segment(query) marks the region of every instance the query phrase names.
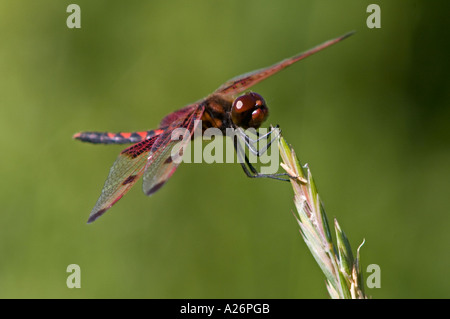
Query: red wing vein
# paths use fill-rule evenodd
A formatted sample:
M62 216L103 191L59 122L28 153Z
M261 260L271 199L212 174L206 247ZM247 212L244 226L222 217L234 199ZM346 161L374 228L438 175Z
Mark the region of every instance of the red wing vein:
M236 77L228 81L218 88L215 92L226 96L234 96L244 91L263 80L296 62L297 62L326 48L327 47L339 42L353 34L353 31L342 36L325 42L311 49L276 63L271 66L253 71Z
M181 152L189 141L198 125L196 121L201 119L204 109L204 105L200 105L189 114L171 123L170 125L154 144L145 169L143 180L143 190L145 194L149 196L159 190L173 174L179 165L179 161L175 161L172 157L172 151L176 145ZM172 140L172 132L178 128L183 128L187 129L183 137L182 141L176 140Z

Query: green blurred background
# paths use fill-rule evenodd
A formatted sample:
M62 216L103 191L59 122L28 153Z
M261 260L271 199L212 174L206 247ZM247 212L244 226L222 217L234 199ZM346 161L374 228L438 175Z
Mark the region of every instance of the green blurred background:
M75 131L132 131L156 128L162 116L212 92L228 78L271 64L354 29L356 35L256 85L253 90L263 95L271 108L269 123L281 125L285 138L293 145L302 161L310 165L330 220L336 216L355 249L366 238L362 253L363 268L375 263L381 267L381 289L366 289L372 298L450 298L449 266L450 176L449 39L448 16L450 2L440 1L190 1L75 1L81 8L81 29L66 28L66 8L72 1L1 1L0 7L0 136L3 155L0 160L0 298L327 298L324 277L301 239L293 213L292 190L287 182L247 179L238 164L184 164L162 190L149 199L141 191L141 182L106 215L91 225L85 224L113 161L124 147L83 144L70 138ZM366 7L374 2L381 6L381 29L368 29ZM73 263L81 266L81 289L66 288L67 266Z

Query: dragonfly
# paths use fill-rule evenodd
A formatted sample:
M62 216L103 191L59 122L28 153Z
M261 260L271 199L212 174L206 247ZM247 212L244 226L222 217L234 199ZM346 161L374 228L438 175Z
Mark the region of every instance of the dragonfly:
M262 96L254 92L247 92L249 88L289 66L349 37L353 32L344 35L325 42L313 48L269 66L233 78L222 85L210 95L165 116L160 123L157 129L146 131L113 133L107 132L78 132L72 138L85 142L100 144L133 144L121 152L112 166L99 197L88 218L88 223L91 223L101 216L124 196L141 177L143 177L143 192L148 196L152 195L164 185L174 173L180 163L172 159L172 150L177 143L188 143L171 139L173 131L180 128L186 129L187 134L192 134L197 129L205 130L212 127L217 128L223 132L228 128L237 129L241 132L249 128L258 129L267 118L269 113L266 103ZM278 174L262 174L251 164L245 155L245 160L240 163L246 175L252 178L266 177L276 179L284 179ZM245 146L255 152L251 145L254 140L242 133ZM256 141L261 138L268 138L272 130ZM238 144L235 139L234 145L238 152Z

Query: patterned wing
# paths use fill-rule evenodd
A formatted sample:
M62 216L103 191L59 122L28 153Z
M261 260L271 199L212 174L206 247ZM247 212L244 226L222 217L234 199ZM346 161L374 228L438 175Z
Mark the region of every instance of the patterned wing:
M155 135L148 139L137 143L122 151L112 166L100 196L88 219L88 224L94 221L103 214L125 195L136 182L144 172L144 167L147 162L148 156L155 142L159 137L159 135Z
M193 111L197 109L198 105L200 105L202 101L202 100L196 102L182 108L169 114L162 119L160 123L160 128L165 128L169 127L173 123L183 118L189 117L192 113Z
M343 40L354 33L353 31L342 36L323 43L307 51L281 61L271 66L264 68L238 76L228 81L217 89L215 93L221 94L227 96L235 96L270 76L293 64L294 63L303 59L325 48Z
M185 112L187 108L181 109L184 111L178 114L181 116L170 115L172 121L166 130L159 137L152 147L145 169L143 180L143 190L146 195L149 196L161 188L173 174L177 168L182 155L182 151L190 140L194 131L197 129L199 121L202 117L205 108L203 104L199 104L190 108L189 112ZM186 129L181 131L182 140L172 139L172 132L176 129ZM172 152L175 148L174 156L172 156ZM181 135L176 134L176 139Z

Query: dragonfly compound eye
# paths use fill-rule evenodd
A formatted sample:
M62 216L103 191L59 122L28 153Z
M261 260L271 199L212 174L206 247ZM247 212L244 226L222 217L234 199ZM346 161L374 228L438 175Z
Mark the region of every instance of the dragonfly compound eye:
M268 109L264 100L261 95L256 93L250 92L236 98L232 105L231 114L232 121L238 126L246 129L250 127L257 128L265 121L268 115Z

